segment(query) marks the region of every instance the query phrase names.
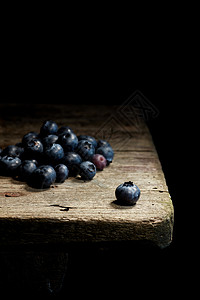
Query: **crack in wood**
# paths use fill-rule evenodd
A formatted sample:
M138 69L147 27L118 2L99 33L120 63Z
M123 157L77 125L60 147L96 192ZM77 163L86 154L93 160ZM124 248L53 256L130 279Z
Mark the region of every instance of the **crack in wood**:
M57 207L61 208L60 211L70 211L68 210L76 207L68 207L57 204L51 204L53 205L49 205L53 207Z

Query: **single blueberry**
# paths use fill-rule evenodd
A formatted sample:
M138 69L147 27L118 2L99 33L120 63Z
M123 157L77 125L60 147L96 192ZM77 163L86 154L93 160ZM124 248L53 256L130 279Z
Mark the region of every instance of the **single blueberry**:
M65 133L73 133L73 130L68 126L63 126L59 128L57 132L57 136L58 135Z
M92 161L95 165L97 169L98 170L102 171L106 166L107 165L107 161L105 157L103 155L99 154L94 154L92 158Z
M65 152L70 152L75 150L78 144L78 139L76 135L72 132L67 132L69 133L63 133L59 135L58 142L63 148Z
M97 144L97 148L102 147L103 145L103 147L107 146L111 146L110 143L104 140L100 139L101 140L98 140Z
M58 136L56 135L51 135L53 134L49 135L43 138L42 141L44 147L50 146L51 145L57 142L58 138Z
M135 205L138 200L140 196L140 190L137 185L136 186L133 182L129 181L130 182L125 182L122 184L121 184L116 188L115 193L117 200L120 205Z
M96 172L96 167L92 162L88 161L86 161L82 162L79 166L79 174L81 177L81 179L86 180L93 180L91 179L95 176Z
M78 143L78 145L76 151L82 158L83 160L88 161L86 160L91 160L93 155L95 154L95 149L93 145L90 141L86 140L80 140Z
M3 156L7 156L5 155L9 156L22 158L20 157L22 156L24 152L24 148L20 146L12 145L10 145L5 148L4 149L1 154Z
M37 166L37 162L35 161L36 163L34 163L34 160L26 160L24 161L23 161L19 167L18 171L18 175L20 180L27 181L30 176L33 172L35 169L36 171Z
M114 156L114 152L111 146L102 146L98 148L97 147L96 153L99 154L103 155L106 159L107 161L107 165L109 165L112 161Z
M37 167L39 165L38 161L34 159L30 159L27 161L34 163Z
M58 127L56 123L54 121L50 120L46 120L42 125L40 129L40 135L43 136L53 135L57 133L58 129Z
M69 172L69 171L66 165L62 164L59 164L55 166L56 176L56 182L61 183L62 183L68 178Z
M13 157L9 156L5 155L7 156L2 156L0 162L0 173L1 175L10 176L15 176L16 174L17 170L21 164L21 159L17 158L19 157Z
M87 135L79 135L78 138L79 142L81 140L86 140L90 142L91 142L95 149L97 146L97 142L95 138L91 136Z
M43 165L41 166L40 166L32 172L32 173L29 178L28 183L31 187L37 188L40 189L44 189L48 188L55 182L56 178L56 173L54 169L54 168L49 165Z
M69 171L69 176L77 176L79 171L79 166L82 161L82 159L78 153L72 152L67 152L64 157L62 161L62 163L66 165L68 167Z
M61 160L64 156L64 151L61 145L59 144L51 144L45 148L43 157L45 161L50 162L54 164L60 162Z
M41 155L43 152L43 145L39 139L30 139L32 140L28 141L25 147L24 157L27 159L40 159Z
M30 132L26 134L25 134L22 139L22 142L23 146L27 145L28 142L33 139L38 139L39 137L38 133L34 132Z

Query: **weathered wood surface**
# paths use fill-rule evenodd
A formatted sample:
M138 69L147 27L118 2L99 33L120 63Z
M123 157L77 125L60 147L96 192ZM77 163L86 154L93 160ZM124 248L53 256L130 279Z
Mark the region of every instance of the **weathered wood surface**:
M56 184L47 190L36 190L29 187L26 183L17 181L11 178L0 176L0 243L4 245L62 243L118 241L139 240L145 240L153 242L162 248L170 244L173 230L173 207L159 159L150 134L147 127L140 119L126 118L119 113L117 107L105 106L93 107L81 106L58 106L34 105L30 106L22 105L14 106L0 105L0 147L19 142L24 134L30 131L38 131L44 119L54 119L59 126L70 125L76 134L87 134L102 138L108 139L115 150L114 162L102 172L98 172L92 181L85 182L77 178L70 178L60 185ZM129 180L138 185L141 191L141 197L135 206L131 207L119 206L115 204L115 190L118 185Z

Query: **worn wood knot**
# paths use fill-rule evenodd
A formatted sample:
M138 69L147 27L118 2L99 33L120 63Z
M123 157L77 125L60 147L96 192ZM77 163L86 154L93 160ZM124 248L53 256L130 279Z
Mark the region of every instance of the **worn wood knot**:
M1 193L6 197L18 197L22 196L22 194L18 192L3 192L5 193Z

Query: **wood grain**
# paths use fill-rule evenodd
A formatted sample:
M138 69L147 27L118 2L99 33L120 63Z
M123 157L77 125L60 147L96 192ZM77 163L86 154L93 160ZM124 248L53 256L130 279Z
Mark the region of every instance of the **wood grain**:
M92 106L46 106L41 104L29 106L21 105L21 110L16 105L0 105L0 147L19 142L24 134L30 131L38 131L44 119L54 119L59 126L70 125L76 134L88 134L93 135L97 138L108 138L115 151L115 155L113 163L103 171L99 171L92 181L85 182L77 178L70 178L62 184L57 184L46 190L36 190L23 183L7 177L0 177L0 244L37 244L60 243L92 242L142 240L150 241L162 248L170 244L173 230L173 206L159 159L148 129L142 120L137 121L124 119L120 114L117 107L103 106L96 107ZM130 180L138 185L141 191L141 197L135 206L129 207L120 206L115 203L115 190L118 185Z

